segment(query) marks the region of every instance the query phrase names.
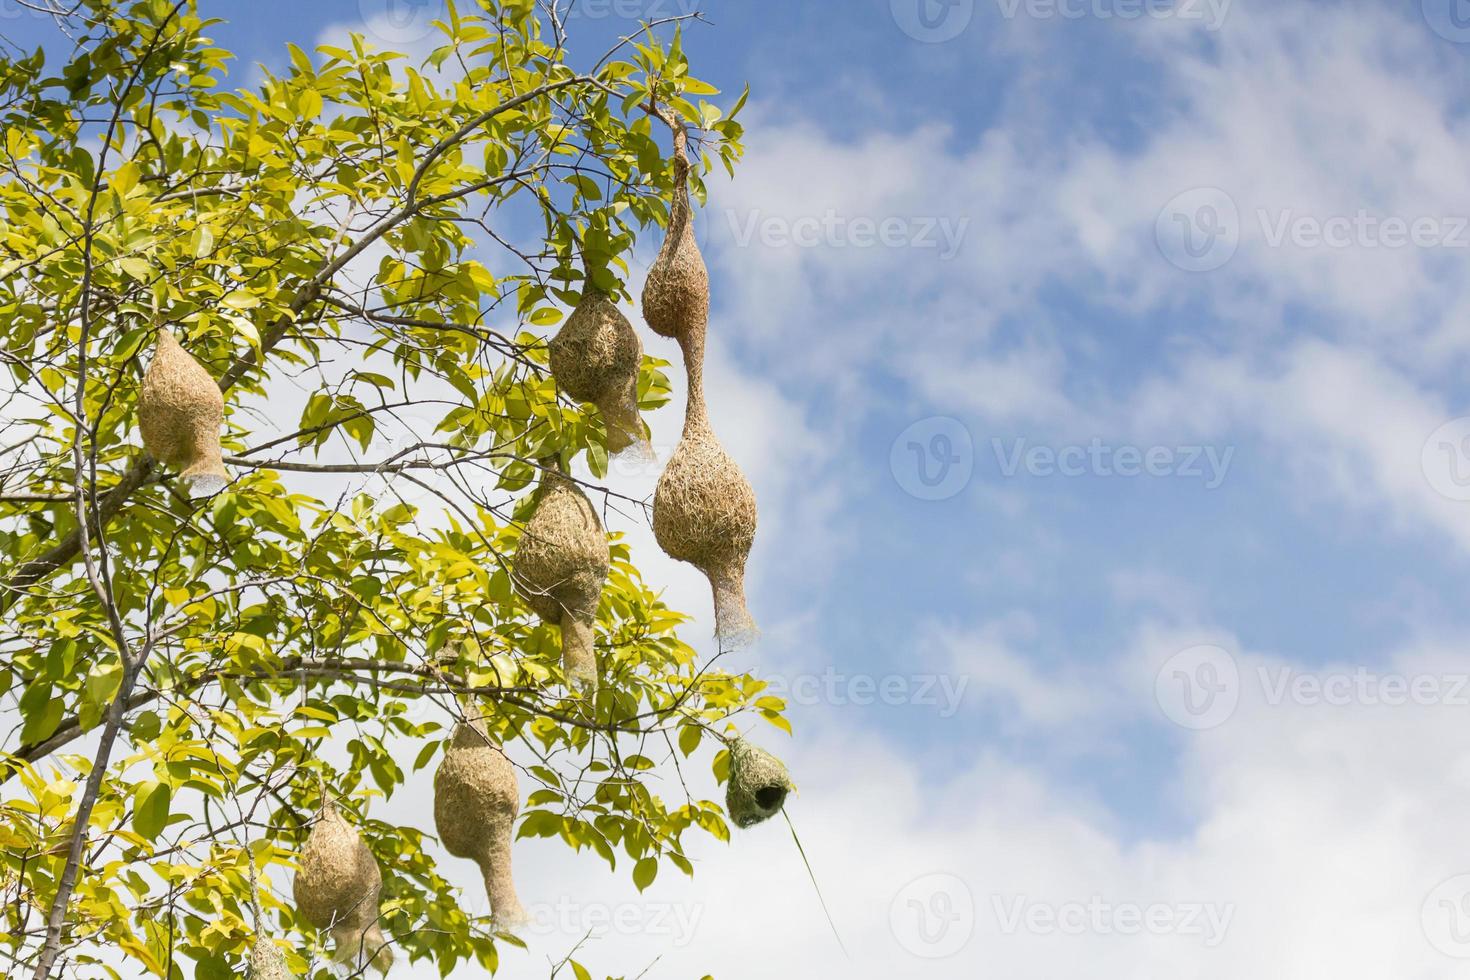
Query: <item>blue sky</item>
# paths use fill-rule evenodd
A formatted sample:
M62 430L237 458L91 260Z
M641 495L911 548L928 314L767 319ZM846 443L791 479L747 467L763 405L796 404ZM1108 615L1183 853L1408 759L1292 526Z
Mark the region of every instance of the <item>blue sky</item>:
M788 3L605 0L573 23L578 51L600 51L638 17L704 9L685 41L698 74L732 93L749 81L748 159L733 182L715 182L704 218L715 292L710 392L716 426L757 485L763 522L751 568L752 605L766 632L747 662L791 685L838 671L837 691L795 706L796 739L782 743L804 793L791 807L862 976L1052 977L1085 961L1089 977L1441 978L1459 974L1470 940L1453 906L1470 893L1470 846L1459 818L1470 806L1465 584L1470 545L1469 443L1470 189L1470 5L1453 0L1378 2L1067 0L852 0ZM703 855L694 883L659 882L642 900L624 895L626 880L575 879L604 902L666 903L700 921L686 936L619 931L600 939L601 970L635 973L662 952L652 976L826 976L839 961L784 829L766 827ZM280 64L283 47L364 29L384 35L387 1L201 3L232 22L215 33L246 60ZM677 605L703 611L703 584L626 528ZM941 447L971 475L942 500L926 500L918 464L937 474ZM1091 447L1154 456L1156 473L1123 476L1086 458ZM902 682L901 704L855 704L853 677ZM596 875L581 863L535 851L532 876ZM1045 923L1094 900L1112 911L1071 932ZM1134 936L1116 913L1131 903L1173 924ZM44 28L11 6L0 30L21 39ZM1230 922L1212 934L1182 921L1195 905ZM864 223L893 228L893 244L854 245ZM654 420L656 444L677 438L677 405ZM1049 472L1046 451L1084 460L1078 476ZM917 689L944 680L958 703L933 705ZM1232 711L1193 713L1218 683ZM1398 679L1425 692L1404 704L1383 685ZM416 46L427 0L397 39ZM551 934L534 943L528 967L558 949ZM1017 446L1044 454L1010 467Z

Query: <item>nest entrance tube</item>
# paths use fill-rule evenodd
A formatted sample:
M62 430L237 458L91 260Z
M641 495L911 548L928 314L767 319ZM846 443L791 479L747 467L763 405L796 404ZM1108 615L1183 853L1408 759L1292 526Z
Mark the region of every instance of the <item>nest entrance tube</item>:
M517 591L544 622L560 626L564 672L572 683L580 687L596 689L598 672L594 643L598 605L610 568L610 547L594 508L583 492L560 469L555 459L543 460L544 477L536 492L535 511L524 529L512 562L512 578Z
M435 776L434 816L437 833L449 854L475 861L482 872L496 930L512 933L529 920L515 890L512 869L513 828L521 806L516 770L499 746L489 738L478 719L458 723Z
M230 478L223 464L220 441L224 410L223 396L215 380L204 366L188 353L169 330L161 329L154 355L143 380L137 406L139 424L145 448L154 459L179 471L191 497L211 497L225 488Z
M752 827L769 819L781 811L788 794L796 789L784 764L772 754L738 737L729 745L729 773L726 796L726 809L733 822L740 828Z
M629 320L621 313L612 297L594 287L588 279L579 302L549 346L551 372L561 389L573 398L596 405L602 415L607 431L608 451L613 454L631 451L644 458L651 456L638 406L638 380L643 354L642 343Z
M283 953L268 937L259 936L252 945L248 961L248 980L293 980Z
M314 927L330 932L337 961L362 969L370 965L386 973L394 960L378 922L382 874L367 845L334 803L326 803L322 808L304 846L293 888L295 903L302 916Z

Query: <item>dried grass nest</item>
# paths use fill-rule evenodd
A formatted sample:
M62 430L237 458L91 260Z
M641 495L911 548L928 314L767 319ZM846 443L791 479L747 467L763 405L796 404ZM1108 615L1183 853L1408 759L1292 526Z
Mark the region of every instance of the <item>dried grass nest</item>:
M758 632L745 602L744 569L757 530L758 512L754 491L743 473L716 438L704 414L702 402L688 419L680 442L656 486L652 524L658 544L670 557L693 564L707 576L712 588L717 634L722 641L734 645L750 641ZM691 400L699 393L691 390Z
M215 380L204 366L183 348L171 331L164 329L159 332L155 353L143 379L137 407L139 424L145 448L154 459L181 472L181 477L192 497L209 497L225 488L230 478L221 458L220 435L224 412L223 396Z
M562 658L567 677L580 686L596 687L598 674L594 642L598 605L610 568L609 546L594 507L577 485L558 469L555 460L545 460L543 479L536 492L535 512L523 530L512 564L512 579L519 594L543 621L560 626L562 638Z
M528 920L516 892L512 869L513 828L521 806L516 770L499 745L490 740L477 720L458 723L435 776L434 815L437 832L447 851L454 856L475 861L481 868L496 930L511 932Z
M361 968L371 964L386 974L394 958L378 923L382 877L378 864L356 829L349 824L335 803L328 803L320 811L303 849L292 889L297 909L310 924L331 934L337 960Z
M289 970L284 953L272 940L264 936L259 936L252 945L248 961L248 980L294 980Z
M708 324L710 296L709 272L696 240L688 184L689 165L685 156L685 139L681 128L676 130L674 167L675 189L668 228L659 252L648 273L642 295L642 314L652 330L663 336L683 340L684 334Z
M608 452L616 454L631 450L645 457L651 455L638 408L638 380L644 350L637 333L611 296L596 288L588 281L579 302L549 346L551 372L561 389L576 400L595 404L605 420Z
M781 810L789 793L796 789L786 767L777 757L741 738L735 738L729 745L729 773L726 795L726 810L737 827L748 828L768 820Z

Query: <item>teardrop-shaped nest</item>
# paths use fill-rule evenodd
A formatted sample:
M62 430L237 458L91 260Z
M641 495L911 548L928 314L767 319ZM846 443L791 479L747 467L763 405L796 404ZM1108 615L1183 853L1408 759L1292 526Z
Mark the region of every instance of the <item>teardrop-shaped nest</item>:
M193 497L209 496L222 490L230 479L222 460L220 436L224 412L223 394L207 369L183 348L171 332L165 329L160 331L154 355L143 380L137 406L139 424L145 447L154 459L178 470Z
M580 301L549 345L551 372L561 389L578 401L594 403L599 409L606 425L609 451L615 453L646 446L644 427L638 411L638 380L643 354L642 344L633 326L621 312L612 298L588 283L585 287Z
M379 965L392 959L377 925L382 878L378 864L356 829L349 824L335 804L328 804L321 810L302 851L299 868L293 884L293 894L298 911L312 926L330 931L335 941L337 957L342 961L376 960Z
M511 931L527 919L516 892L512 870L513 826L521 808L516 770L499 745L490 740L476 722L458 724L435 776L434 810L436 831L451 855L476 861L481 867L496 928Z
M547 469L539 489L535 512L523 531L512 564L512 576L516 589L534 612L546 622L561 626L565 670L578 683L595 683L597 671L593 640L599 600L611 566L608 541L592 504L571 479L553 469Z
M251 949L248 962L249 967L248 980L293 980L283 951L268 937L260 936L255 941Z
M451 741L435 774L434 816L437 832L447 851L457 857L477 860L493 845L508 843L520 806L517 773L503 750L472 724L462 723L455 727Z
M755 635L755 625L746 607L743 581L745 564L756 534L758 514L754 491L735 461L728 455L708 425L697 417L686 426L684 435L658 482L654 500L653 526L657 542L670 557L695 565L709 578L714 596L717 633L722 640L734 643L747 641Z
M726 796L726 809L733 822L740 828L747 828L766 821L780 812L789 793L796 790L785 765L775 756L743 739L736 738L729 745L729 773Z
M710 299L709 273L696 239L687 182L688 164L678 158L675 168L676 185L669 226L657 257L649 270L642 294L642 313L650 328L664 337L680 338L685 332L708 322Z

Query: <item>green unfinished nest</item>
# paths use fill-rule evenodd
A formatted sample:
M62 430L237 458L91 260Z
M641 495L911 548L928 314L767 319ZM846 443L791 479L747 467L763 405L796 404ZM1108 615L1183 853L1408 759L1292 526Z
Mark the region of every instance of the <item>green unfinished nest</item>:
M695 237L688 185L689 164L684 156L684 143L681 135L676 137L674 200L665 239L647 277L642 295L642 313L651 329L662 336L680 339L689 331L708 322L710 298L709 273Z
M139 423L145 447L153 458L179 471L192 497L205 497L217 493L229 483L229 477L222 460L220 437L224 411L223 396L215 380L203 366L183 348L171 332L165 329L160 331L155 352L142 384L137 407Z
M601 593L609 573L610 557L607 539L591 502L573 482L549 462L538 490L534 513L523 532L512 562L512 576L516 589L538 616L561 629L563 665L568 678L580 686L595 687L598 675L594 643L594 630Z
M515 889L512 871L513 828L520 806L517 771L498 745L491 741L476 721L458 724L435 776L434 816L437 832L447 851L454 856L475 861L481 868L496 930L511 932L528 920Z
M346 821L337 805L329 803L321 809L301 854L300 865L292 889L299 913L313 926L330 932L337 960L359 969L372 965L386 974L393 960L392 953L377 922L382 881L379 866L357 831Z
M643 353L642 344L633 326L618 308L612 297L598 290L587 282L581 299L549 346L551 372L561 389L574 399L596 405L603 417L607 432L608 451L615 454L630 450L649 456L642 420L638 411L638 382Z
M726 796L726 809L732 821L740 828L748 828L763 822L776 815L783 808L787 795L796 789L784 764L772 754L738 737L729 744L729 773Z
M285 955L277 945L267 937L259 936L252 946L248 962L249 967L248 980L294 980L288 968Z

